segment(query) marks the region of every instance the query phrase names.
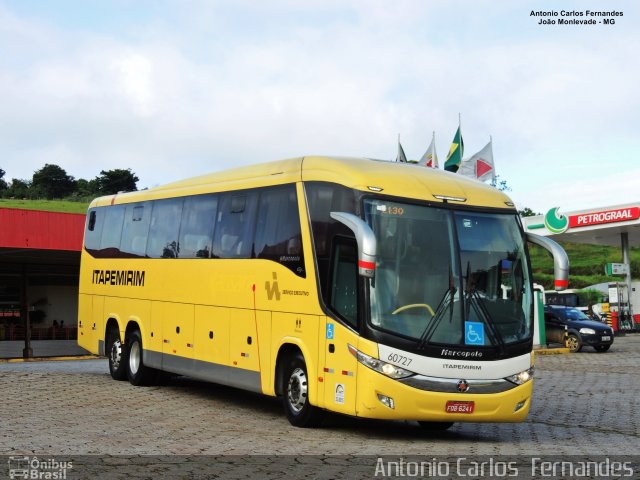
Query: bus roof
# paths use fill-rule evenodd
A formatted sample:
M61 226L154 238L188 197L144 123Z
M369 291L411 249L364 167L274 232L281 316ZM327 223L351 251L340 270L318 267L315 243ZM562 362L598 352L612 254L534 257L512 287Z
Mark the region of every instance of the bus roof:
M378 192L394 196L442 202L446 196L454 204L503 208L514 208L509 197L495 188L478 181L457 174L413 164L361 158L351 158L316 156L303 157L246 166L186 179L150 189L101 197L91 203L91 207L179 196L218 192L305 181L320 181L337 183L357 190Z

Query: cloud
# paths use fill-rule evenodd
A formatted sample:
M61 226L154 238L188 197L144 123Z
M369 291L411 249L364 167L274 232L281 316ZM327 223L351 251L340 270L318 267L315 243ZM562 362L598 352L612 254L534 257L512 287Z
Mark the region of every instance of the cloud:
M140 186L150 186L232 166L308 154L328 154L395 158L397 132L410 158L420 158L435 131L439 155L446 154L461 112L467 155L481 148L492 134L498 172L532 209L548 200L539 193L560 170L578 183L597 177L614 150L621 170L632 168L638 148L639 98L635 90L640 67L630 60L639 46L638 34L623 23L614 30L540 30L524 9L505 2L462 3L358 1L275 2L191 2L186 9L173 2L138 4L133 20L118 28L115 17L124 17L122 3L114 7L114 18L101 20L99 25L65 26L64 19L50 20L0 9L0 41L15 46L10 56L0 59L0 148L4 153L1 166L9 177L27 178L45 163L57 163L75 177L94 178L102 169L131 168L141 177ZM588 192L577 190L575 197L590 202Z

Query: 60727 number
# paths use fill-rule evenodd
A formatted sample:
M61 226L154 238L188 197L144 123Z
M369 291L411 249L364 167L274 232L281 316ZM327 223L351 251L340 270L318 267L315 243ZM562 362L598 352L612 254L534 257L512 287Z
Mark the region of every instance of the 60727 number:
M409 366L411 364L412 360L412 359L405 356L394 353L390 353L388 356L387 360L391 362L405 366Z

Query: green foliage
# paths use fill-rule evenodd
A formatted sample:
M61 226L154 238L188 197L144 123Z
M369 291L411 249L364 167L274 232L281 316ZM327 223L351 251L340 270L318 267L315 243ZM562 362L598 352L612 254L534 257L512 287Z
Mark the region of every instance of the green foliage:
M596 303L601 303L604 296L603 292L593 289L585 289L580 291L580 296L583 301L582 303L586 305L592 305Z
M518 214L522 217L528 217L533 216L540 215L540 213L537 213L528 207L524 207L523 209L519 210L518 209Z
M16 179L14 178L8 188L3 192L3 196L9 198L31 198L31 182L26 180Z
M75 189L75 179L71 176L67 175L66 171L57 165L46 164L43 168L34 172L31 187L42 196L48 199L61 198L67 197L73 193Z
M500 191L504 192L508 192L512 190L510 186L509 187L506 180L504 180L500 179L500 175L496 175L493 179L490 185L496 188Z
M91 180L80 179L76 180L58 165L46 164L44 167L34 172L32 180L13 179L9 185L3 178L6 172L0 168L0 198L19 199L68 199L75 201L86 202L98 196L113 194L123 191L136 191L139 179L131 169L124 169L102 170L99 176Z
M139 179L130 169L115 169L107 171L101 170L100 175L95 180L98 192L103 195L114 194L123 191L137 191L137 186L136 184Z

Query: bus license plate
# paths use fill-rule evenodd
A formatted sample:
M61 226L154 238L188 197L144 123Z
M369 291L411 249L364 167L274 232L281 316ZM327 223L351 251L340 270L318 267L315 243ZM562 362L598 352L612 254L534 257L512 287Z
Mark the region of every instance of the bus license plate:
M458 413L469 414L473 413L474 409L474 401L448 401L446 404L446 413Z
M612 338L609 336L602 336L601 339L603 341L608 341Z

